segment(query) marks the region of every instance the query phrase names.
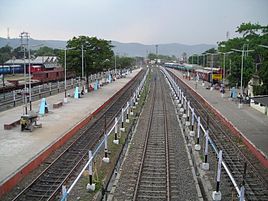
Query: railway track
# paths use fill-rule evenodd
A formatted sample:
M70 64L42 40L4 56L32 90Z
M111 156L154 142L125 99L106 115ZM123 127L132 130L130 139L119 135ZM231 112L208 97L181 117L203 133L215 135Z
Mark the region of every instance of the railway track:
M176 79L177 82L186 95L188 100L190 100L192 106L194 107L197 114L201 119L201 124L209 126L209 134L218 149L219 150L223 150L223 159L226 163L232 174L236 182L240 182L237 184L241 184L243 180L244 166L245 162L247 165L247 172L245 180L245 191L246 199L252 201L268 201L268 184L267 173L260 172L254 165L258 164L257 159L252 160L252 157L246 153L244 153L243 146L236 142L240 141L234 137L228 129L221 125L220 121L216 119L214 114L201 104L202 101L197 98L191 91L192 90L187 90L187 88L183 82L177 78L171 73L172 77ZM225 177L228 177L224 170ZM231 180L229 182L230 186L231 186Z
M167 86L161 73L157 71L152 77L157 77L157 81L153 81L152 88L151 108L150 109L149 119L146 131L146 137L143 150L141 156L141 162L139 168L133 195L133 200L179 200L181 193L178 188L180 188L180 184L177 181L181 179L177 172L178 164L176 160L176 155L181 153L176 153L174 141L172 136L175 132L170 128L178 125L169 121L169 114L172 110L173 105L172 104L169 96L166 90ZM169 108L167 108L167 104L169 104Z
M129 99L134 89L138 84L141 80L144 74L143 70L136 78L136 79L128 83L127 87L123 90L117 95L109 106L98 116L96 118L92 125L89 127L66 149L29 185L14 198L13 201L22 200L29 200L33 201L38 200L38 201L45 200L54 200L58 198L58 194L60 189L63 184L67 185L71 181L77 170L83 166L86 161L88 152L89 149L93 149L94 145L96 145L103 134L107 121L107 128L114 122L114 117L121 111L120 109Z

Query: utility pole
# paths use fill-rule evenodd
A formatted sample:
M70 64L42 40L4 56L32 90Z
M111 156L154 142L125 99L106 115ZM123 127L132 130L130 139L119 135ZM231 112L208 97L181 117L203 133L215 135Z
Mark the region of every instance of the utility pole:
M81 72L82 70L82 81L84 77L84 56L83 43L82 45L82 65L81 70L82 68Z
M27 115L28 111L27 113L27 88L26 71L26 60L25 62L26 56L26 46L28 49L29 43L28 45L29 41L29 33L25 32L23 32L20 34L21 42L21 48L23 48L23 52L24 52L23 56L24 66L24 86L23 97L25 105L25 114Z

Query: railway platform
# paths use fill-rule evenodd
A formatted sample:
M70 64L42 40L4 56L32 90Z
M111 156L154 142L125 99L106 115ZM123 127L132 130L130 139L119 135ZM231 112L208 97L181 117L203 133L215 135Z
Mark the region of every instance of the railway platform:
M70 137L87 123L88 123L94 114L95 113L105 106L108 100L121 89L133 78L139 73L140 69L134 70L124 78L118 79L116 81L104 86L99 90L84 94L81 98L77 99L68 97L68 103L58 108L53 108L53 104L63 101L64 93L62 93L52 96L46 98L49 112L43 116L40 117L39 122L42 123L42 128L37 128L30 132L21 132L20 126L17 126L9 130L4 130L4 124L13 121L19 120L23 112L23 106L16 107L6 111L0 112L0 193L0 197L9 190L20 180L32 170L35 168L51 153L66 142ZM39 110L40 101L36 101L32 103L32 110L37 113ZM69 93L72 94L74 90L70 90Z
M262 164L267 164L268 156L268 134L267 136L268 128L268 120L267 116L259 112L252 108L248 104L244 104L242 108L238 108L238 102L230 100L230 95L228 90L223 98L219 90L209 90L208 88L209 83L205 83L205 86L202 86L202 81L197 82L192 79L190 80L183 78L183 74L179 71L174 69L168 69L172 72L191 88L194 91L204 98L206 102L214 108L218 113L222 115L225 120L232 125L233 129L238 131L249 143L248 147L251 146L251 150L255 156L257 156L259 159L262 158Z

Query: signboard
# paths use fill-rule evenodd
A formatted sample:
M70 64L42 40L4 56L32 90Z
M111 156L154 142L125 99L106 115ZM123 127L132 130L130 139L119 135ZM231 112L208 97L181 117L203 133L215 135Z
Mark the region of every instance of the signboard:
M222 74L213 74L213 80L222 80Z

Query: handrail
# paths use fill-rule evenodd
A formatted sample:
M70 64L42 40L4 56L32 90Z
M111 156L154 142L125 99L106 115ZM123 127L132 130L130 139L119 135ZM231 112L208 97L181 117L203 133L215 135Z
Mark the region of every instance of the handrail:
M72 190L82 175L83 173L89 165L90 163L99 151L100 149L103 145L105 141L105 137L103 137L101 141L98 145L97 147L92 154L92 156L85 165L80 172L76 178L67 191L63 195L60 200L63 201L65 201ZM135 91L133 95L134 96L131 96L130 100L131 102L134 98L135 99L136 94L140 92L143 88L149 70L147 70L140 84ZM120 119L122 115L120 112L120 114L117 118L117 120L110 129L104 136L109 136L115 128L116 125L120 122L119 119ZM131 108L131 104L128 104L128 101L125 108L123 105L123 109L124 113L130 106Z
M234 186L234 187L236 190L238 195L240 195L240 190L238 185L229 169L223 159L222 161L222 165L231 181ZM162 70L165 74L171 84L168 86L172 87L177 96L178 96L178 90L174 90L177 88L181 89L180 88L175 82L168 72L167 72L165 68L162 67ZM208 137L209 143L217 155L218 155L218 151L217 147L213 141L210 137ZM200 123L200 127L204 134L206 131L206 130L204 126L203 126L201 122ZM187 101L186 96L182 95L182 99L185 99L186 103ZM197 116L195 113L194 117L197 121ZM189 108L194 108L190 106Z

